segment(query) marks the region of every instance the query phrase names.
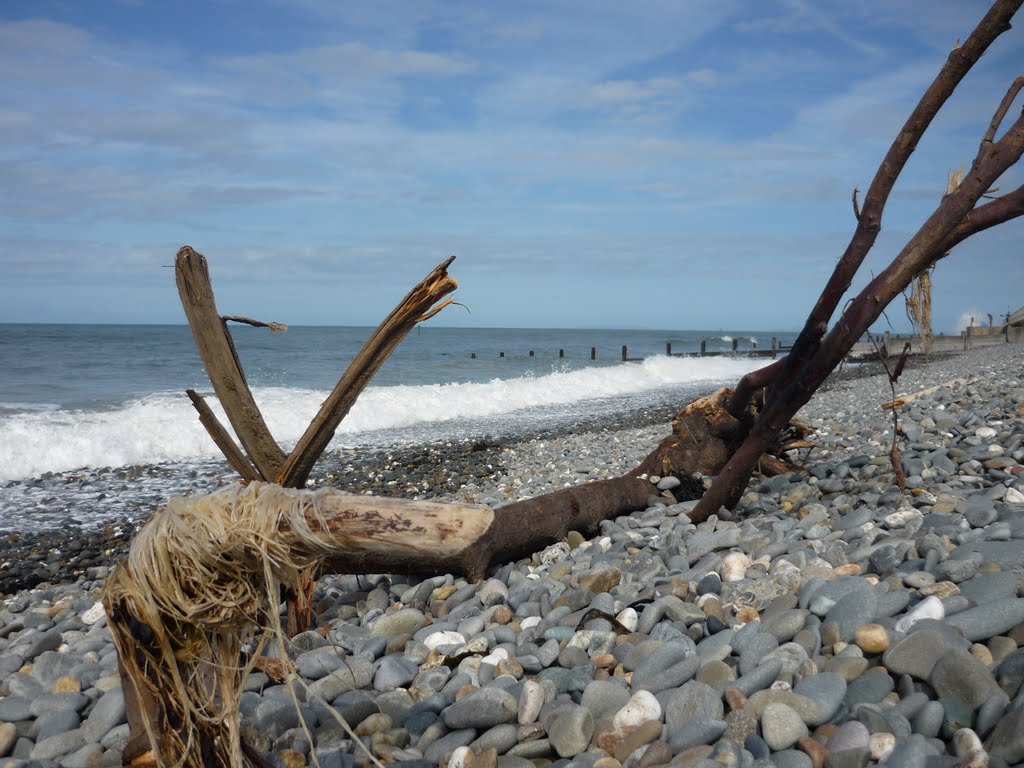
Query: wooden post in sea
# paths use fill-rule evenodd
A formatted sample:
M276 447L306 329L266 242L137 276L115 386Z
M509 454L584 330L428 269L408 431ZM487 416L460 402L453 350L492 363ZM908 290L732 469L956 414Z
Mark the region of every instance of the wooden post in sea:
M772 357L776 359L778 352L777 338L773 335L771 342Z
M700 356L704 356L706 353L706 339L702 339L700 345Z
M670 341L666 343L666 355L670 357L672 356L672 345Z
M534 351L532 350L529 351L529 356L532 357L534 356Z
M591 349L591 353L590 357L592 361L596 359L596 347L592 347Z
M499 357L503 358L505 357L505 353L504 352L500 352L499 355Z
M559 348L559 358L564 358L564 349Z
M622 361L627 361L627 347L628 346L624 345L622 346L621 357Z
M732 341L732 352L736 352L738 348L738 338L733 338Z
M474 352L472 353L471 354L471 359L475 359L476 357L476 353Z

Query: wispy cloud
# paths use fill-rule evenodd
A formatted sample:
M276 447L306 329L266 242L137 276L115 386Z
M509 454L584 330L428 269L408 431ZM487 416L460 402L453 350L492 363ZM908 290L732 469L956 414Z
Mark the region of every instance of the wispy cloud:
M452 251L485 304L533 274L610 295L629 285L624 313L650 312L643 276L680 273L723 292L740 269L786 292L811 289L850 228L849 195L854 185L865 186L893 135L944 57L953 31L962 36L981 11L950 0L906 6L876 0L853 7L780 0L756 6L725 0L678 3L662 0L599 8L579 0L550 5L385 2L355 9L324 0L252 3L244 20L227 5L211 8L199 40L182 33L187 21L153 5L113 6L102 0L87 13L72 6L37 4L21 19L0 10L0 198L1 319L46 319L13 311L13 293L76 281L125 287L149 285L182 241L208 251L224 275L258 290L259 283L394 281L399 271L417 275ZM1021 59L1019 36L986 56L966 91L945 108L930 141L922 144L894 201L886 231L911 231L930 204L932 180L963 160ZM493 322L522 323L507 306L502 315L479 312ZM374 316L367 297L351 310Z

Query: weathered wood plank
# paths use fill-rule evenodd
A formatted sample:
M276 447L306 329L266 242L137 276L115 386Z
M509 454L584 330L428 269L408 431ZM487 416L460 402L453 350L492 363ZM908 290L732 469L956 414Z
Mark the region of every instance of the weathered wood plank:
M181 300L196 344L216 394L239 440L263 479L274 480L285 461L285 455L272 436L255 402L246 380L229 333L217 310L205 257L186 245L179 250L175 262L176 280Z

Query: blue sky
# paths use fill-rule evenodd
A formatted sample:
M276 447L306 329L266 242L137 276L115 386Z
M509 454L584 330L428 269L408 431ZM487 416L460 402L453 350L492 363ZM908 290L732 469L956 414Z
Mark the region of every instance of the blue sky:
M209 258L220 311L297 324L376 324L417 280L450 253L460 302L433 321L438 325L789 329L799 328L853 231L850 191L866 188L890 141L958 38L965 37L989 5L975 0L764 0L657 0L650 2L337 2L333 0L214 0L207 2L4 0L0 19L0 322L184 322L169 266L179 245L190 244ZM997 103L1024 61L1024 20L1019 20L970 75L917 150L888 206L881 236L854 288L883 268L939 201L948 169L970 162ZM964 315L1000 314L1024 305L1024 225L1017 221L972 239L938 264L932 307L936 329L953 331ZM902 299L887 311L894 329L907 327ZM998 186L1019 186L1024 173L1012 169Z

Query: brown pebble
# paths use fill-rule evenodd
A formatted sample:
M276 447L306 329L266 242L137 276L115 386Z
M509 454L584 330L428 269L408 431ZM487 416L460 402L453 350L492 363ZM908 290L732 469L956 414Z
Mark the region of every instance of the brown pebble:
M991 667L993 664L993 657L991 652L988 647L979 643L975 643L971 646L970 651L971 655L978 659L987 667Z
M81 683L79 679L73 676L62 676L53 684L52 693L76 693L81 691Z
M707 617L714 617L723 622L725 615L720 599L717 595L709 595L701 596L698 600L698 605Z
M475 755L472 761L473 768L496 768L498 755L497 754L496 748L492 747Z
M948 581L942 581L920 589L919 593L924 596L936 596L940 598L952 596L960 593L960 589L955 583Z
M635 750L660 738L662 734L662 724L656 720L649 720L633 728L628 729L628 732L621 734L612 756L621 762L625 761Z
M709 745L698 745L685 750L676 755L673 759L671 765L681 768L691 768L700 764L713 752L713 747Z
M576 549L587 540L579 531L573 530L568 532L566 537L566 541L570 548L571 549Z
M287 749L276 754L277 758L285 768L304 768L307 764L305 755L295 750Z
M451 585L438 587L432 591L430 598L430 602L439 602L448 598L458 590L457 586Z
M724 693L724 697L731 710L739 710L745 708L747 704L747 698L738 688L728 687Z
M617 760L610 756L606 756L600 758L593 763L593 768L621 768L621 763ZM534 760L534 764L536 765L538 761Z
M838 728L839 726L835 724L829 723L816 727L810 737L823 744L827 742Z
M455 698L457 702L458 701L473 693L478 690L477 687L471 684L467 684L462 686L457 690Z
M829 754L829 750L820 742L810 737L804 736L799 739L796 746L811 759L812 768L824 768L827 758Z
M637 764L637 768L651 768L669 763L673 757L671 748L668 743L662 740L657 740L651 744L644 752Z
M500 625L508 624L513 619L513 614L511 610L508 606L502 604L497 606L493 611L491 615L491 620Z
M381 712L377 712L364 719L354 730L357 735L363 737L372 735L392 728L393 722L390 716Z
M848 563L846 564L840 565L834 568L834 573L839 576L855 576L861 574L861 567L855 563Z
M609 592L620 583L621 577L621 572L615 568L607 568L594 573L590 574L580 580L580 588L588 590L595 594Z
M882 626L878 624L867 624L859 627L855 631L855 642L865 653L876 654L884 652L890 646L890 637L888 631Z
M736 619L741 622L746 623L757 620L760 618L757 610L752 607L746 606L737 609L736 614Z
M598 669L614 669L617 662L616 658L613 654L607 653L602 654L597 654L590 659Z

